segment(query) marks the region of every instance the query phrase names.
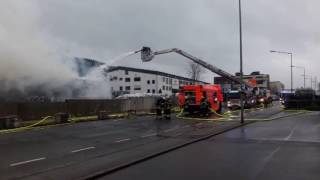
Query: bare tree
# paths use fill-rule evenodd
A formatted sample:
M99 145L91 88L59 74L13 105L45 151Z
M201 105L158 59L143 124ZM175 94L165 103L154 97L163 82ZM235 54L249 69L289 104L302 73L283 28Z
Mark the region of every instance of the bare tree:
M196 63L192 62L189 63L188 74L189 76L194 82L200 80L201 74L205 73L204 72L204 70L202 66Z

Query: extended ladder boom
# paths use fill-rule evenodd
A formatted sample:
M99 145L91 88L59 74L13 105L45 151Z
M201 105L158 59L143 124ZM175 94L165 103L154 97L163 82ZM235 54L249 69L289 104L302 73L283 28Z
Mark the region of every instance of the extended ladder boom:
M174 52L183 56L187 58L209 70L214 73L215 73L232 81L237 83L241 84L241 83L240 79L237 78L231 74L225 71L210 64L209 64L202 60L196 57L195 57L188 53L182 50L175 48L171 48L173 49L167 49L151 53L151 50L149 49L150 50L149 59L150 60L152 59L154 55L158 55L163 54ZM251 87L251 86L248 82L244 82L243 80L243 84L247 87ZM143 49L142 50L143 52Z

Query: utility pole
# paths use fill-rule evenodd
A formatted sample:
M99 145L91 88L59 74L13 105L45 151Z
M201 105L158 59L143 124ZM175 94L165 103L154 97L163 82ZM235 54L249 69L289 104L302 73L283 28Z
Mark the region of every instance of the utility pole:
M292 66L294 67L303 69L303 72L304 70L302 77L303 75L304 81L304 90L306 87L305 88L306 83L305 85L306 77L306 68L303 66Z
M241 93L240 97L241 113L240 120L242 125L244 122L244 109L243 94L244 90L243 85L243 65L242 42L242 21L241 4L241 0L239 0L239 28L240 44L240 87Z

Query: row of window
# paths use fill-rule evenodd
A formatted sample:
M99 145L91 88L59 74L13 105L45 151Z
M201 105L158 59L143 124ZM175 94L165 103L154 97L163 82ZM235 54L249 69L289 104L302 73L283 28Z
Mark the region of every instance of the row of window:
M148 88L147 93L151 93L151 90L149 89ZM152 93L154 94L155 93L155 89L152 89Z
M162 86L162 90L168 90L166 91L170 90L171 92L172 88L173 87L167 86Z
M150 84L151 81L149 80L147 80L147 84ZM152 80L152 84L155 84L155 80Z
M173 79L164 77L162 78L164 83L168 84L172 84L172 80Z
M125 86L123 89L123 86L120 86L119 89L121 91L125 90L126 91L130 91L131 90L131 86ZM141 87L139 86L134 86L134 88L132 89L137 90L141 90Z
M169 84L172 85L172 81L174 81L170 78L163 77L163 81L165 84ZM181 80L179 80L179 84L182 85L191 85L194 83L190 82ZM141 81L141 77L134 77L133 80L135 82L139 82ZM147 80L147 84L155 84L155 80ZM125 79L124 77L124 81L127 82L131 82L131 78L130 77L126 77ZM114 76L110 78L110 81L113 81L118 79L118 77L116 76ZM122 81L123 79L121 76L119 79L119 81ZM174 80L175 82L177 81L175 80Z
M123 86L120 86L119 89L121 91L125 90L126 91L130 91L131 90L131 86L125 86L123 90ZM149 88L147 91L147 93L151 93L151 90L153 94L154 94L156 90L154 89L150 90ZM134 90L141 90L141 87L137 86L136 87L135 85ZM159 92L161 93L161 89Z
M140 82L141 81L141 77L134 77L133 80L135 82ZM111 81L117 80L118 79L117 76L113 76L115 77L111 77L110 80ZM128 78L125 78L125 82L131 82L131 78L130 77L126 77ZM155 84L155 80L149 81L151 80L147 80L147 84L150 84L152 81L152 84ZM119 78L119 81L122 81L123 79L124 78Z

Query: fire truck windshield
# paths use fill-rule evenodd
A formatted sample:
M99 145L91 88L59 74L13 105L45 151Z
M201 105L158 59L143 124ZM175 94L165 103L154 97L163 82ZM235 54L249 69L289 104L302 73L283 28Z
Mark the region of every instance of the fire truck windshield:
M229 93L228 96L229 99L240 99L240 94L237 92L233 92L235 93Z
M186 91L184 92L186 100L187 101L190 103L195 103L195 99L196 99L195 95L195 91Z

